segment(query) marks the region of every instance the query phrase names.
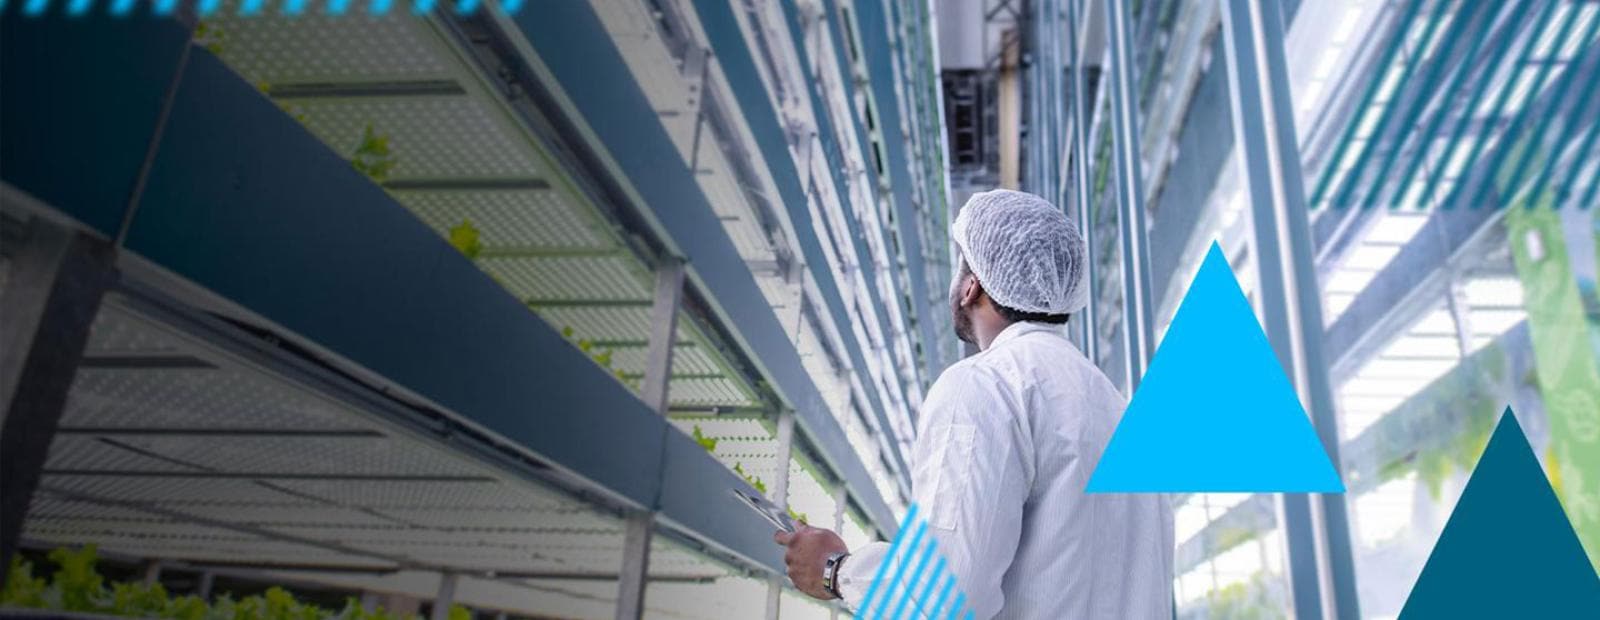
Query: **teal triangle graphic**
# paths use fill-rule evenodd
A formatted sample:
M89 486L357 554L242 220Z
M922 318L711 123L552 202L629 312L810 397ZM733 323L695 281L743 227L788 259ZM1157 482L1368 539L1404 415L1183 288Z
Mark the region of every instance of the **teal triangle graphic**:
M1213 243L1087 486L1087 492L1344 492L1343 486L1218 245Z
M1600 582L1511 409L1506 409L1400 615L1400 620L1487 618L1600 618Z

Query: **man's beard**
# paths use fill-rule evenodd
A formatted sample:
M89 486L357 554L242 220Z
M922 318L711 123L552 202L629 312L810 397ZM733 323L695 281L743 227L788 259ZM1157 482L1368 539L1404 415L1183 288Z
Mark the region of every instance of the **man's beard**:
M970 312L962 308L959 304L959 290L952 290L951 299L951 308L953 319L953 326L955 334L961 341L976 345L977 343L974 334Z
M954 314L954 332L961 341L976 345L977 343L973 331L971 319L969 314L958 310Z

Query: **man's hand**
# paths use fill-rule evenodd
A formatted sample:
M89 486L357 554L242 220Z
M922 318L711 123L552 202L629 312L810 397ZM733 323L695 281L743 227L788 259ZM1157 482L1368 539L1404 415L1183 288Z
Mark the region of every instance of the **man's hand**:
M802 523L793 535L779 530L774 537L775 542L787 548L785 559L788 575L798 590L821 601L836 598L824 589L823 570L827 558L834 553L847 552L848 548L839 536L830 530L808 526Z

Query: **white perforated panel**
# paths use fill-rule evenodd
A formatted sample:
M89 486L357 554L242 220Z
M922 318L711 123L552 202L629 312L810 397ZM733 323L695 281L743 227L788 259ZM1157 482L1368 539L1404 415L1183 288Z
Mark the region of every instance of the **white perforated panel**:
M185 471L190 468L158 458L146 455L114 445L94 436L66 434L58 434L52 443L45 466L46 471L78 470L85 471Z
M511 191L394 191L392 195L431 227L443 234L467 221L478 231L479 239L485 248L590 248L611 247L611 240L589 210L568 204L562 194L553 189Z
M498 482L464 482L460 481L438 482L370 480L354 484L348 481L326 480L287 480L275 482L281 486L305 494L350 505L368 506L380 509L395 508L430 508L450 507L466 509L549 505L553 500L531 494Z
M146 321L120 311L99 312L92 325L91 336L85 348L85 356L141 354L139 355L180 354L185 350L179 339Z
M481 258L477 263L515 296L521 299L560 300L571 299L620 301L635 300L650 301L653 279L637 261L621 257L551 257L536 259L510 258Z
M490 111L486 103L464 96L438 96L422 98L370 98L339 100L307 99L294 102L309 129L338 153L349 158L360 145L366 128L370 125L375 134L389 136L389 151L395 165L387 177L392 180L414 178L530 178L543 176L530 145L499 114Z
M131 436L116 439L125 444L195 466L203 470L235 473L421 476L465 476L482 475L482 470L441 454L437 451L381 436L329 437L239 436L204 437L178 436Z
M346 428L351 424L347 417L321 399L291 390L279 383L230 369L109 369L81 368L77 374L61 424L65 426L105 428L225 428L327 430Z
M259 15L239 18L235 11L223 10L204 20L208 30L199 36L203 45L214 43L222 59L253 84L277 85L289 83L435 79L450 76L453 67L424 20L416 19L401 9L384 16L374 16L356 9L341 17L329 17L312 10L298 17L275 16L270 8Z
M672 405L691 406L730 406L755 405L754 400L742 388L740 382L727 378L677 378L669 383L669 400Z
M92 476L47 474L42 477L40 485L44 490L57 489L104 499L156 504L173 503L255 503L268 504L295 501L293 497L257 484L249 480L206 478L146 477L99 475Z

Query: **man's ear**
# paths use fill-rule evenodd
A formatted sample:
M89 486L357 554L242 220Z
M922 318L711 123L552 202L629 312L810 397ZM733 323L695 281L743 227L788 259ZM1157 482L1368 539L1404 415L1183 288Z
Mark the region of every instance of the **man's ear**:
M980 298L983 294L983 289L975 276L968 274L962 285L962 290L960 298L960 305L963 307L974 306L978 304Z

